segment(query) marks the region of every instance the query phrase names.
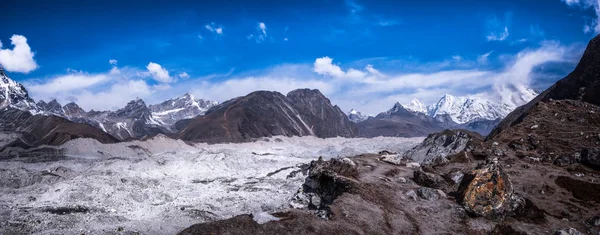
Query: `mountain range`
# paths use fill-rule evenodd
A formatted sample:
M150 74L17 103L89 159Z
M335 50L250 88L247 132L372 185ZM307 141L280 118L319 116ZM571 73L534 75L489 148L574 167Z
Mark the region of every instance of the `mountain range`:
M418 136L422 136L445 129L465 129L477 132L483 135L487 135L500 121L516 108L515 104L495 103L481 97L455 97L446 93L437 103L430 105L426 105L416 98L412 99L410 103L406 104L395 103L391 110L381 113L374 117L365 116L360 112L353 109L347 114L351 121L357 123L359 130L359 136L366 137L373 137L381 135L386 136L402 136L407 137ZM519 96L526 102L534 98L538 94L531 89L525 89Z
M511 105L494 103L479 97L455 97L451 95L445 95L435 104L427 106L417 99L413 99L411 103L403 105L397 102L390 110L374 116L364 115L354 109L346 115L318 90L302 89L295 90L285 95L277 92L259 91L229 100L221 104L214 101L199 99L188 93L182 96L156 104L148 105L141 99L132 100L123 107L114 111L86 111L73 101L63 106L57 100L33 102L25 87L9 78L4 71L0 71L0 108L20 110L3 114L4 124L8 126L12 115L23 117L22 112L27 112L33 116L58 117L63 122L85 125L95 129L91 136L100 136L97 131L106 133L117 141L123 141L148 138L160 134L191 141L222 142L238 142L255 138L279 135L289 136L346 137L362 137L395 136L408 137L423 136L445 129L466 129L487 135L501 119L515 108ZM25 146L35 146L38 140L31 137ZM528 90L521 97L533 97L535 92ZM75 138L83 134L70 133L65 135ZM43 137L46 133L31 136ZM7 131L17 130L3 128Z

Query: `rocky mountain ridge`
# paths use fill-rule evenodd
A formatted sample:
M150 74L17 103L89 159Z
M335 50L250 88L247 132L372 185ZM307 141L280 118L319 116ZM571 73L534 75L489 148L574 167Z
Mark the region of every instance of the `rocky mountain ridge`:
M237 142L259 137L266 137L278 135L289 136L315 136L323 138L340 136L345 137L354 137L357 133L356 127L341 110L338 106L332 105L330 101L317 90L300 89L289 92L286 96L278 92L264 91L253 92L243 97L234 98L212 108L206 114L186 122L176 137L186 140L217 142Z
M180 97L168 100L158 104L148 106L143 100L139 99L133 100L126 104L123 108L113 111L97 111L91 110L87 112L80 107L77 103L71 102L63 106L58 101L54 99L49 102L41 100L36 103L30 98L28 93L23 85L9 78L4 71L0 69L0 107L11 107L31 113L32 115L55 116L69 120L76 123L82 123L90 125L103 131L121 140L133 139L137 139L162 133L175 133L174 124L181 119L192 118L205 113L210 107L215 106L217 102L198 99L191 94L187 93Z

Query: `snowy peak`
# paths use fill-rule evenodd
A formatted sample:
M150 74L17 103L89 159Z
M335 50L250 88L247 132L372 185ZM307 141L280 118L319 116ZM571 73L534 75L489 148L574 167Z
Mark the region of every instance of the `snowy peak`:
M36 104L39 109L40 112L50 115L63 116L64 116L64 113L62 107L60 103L54 99L48 103L44 102L46 101L41 100Z
M454 96L446 93L437 103L427 106L415 98L408 104L402 106L407 110L417 113L422 113L441 122L444 122L441 120L452 121L458 124L463 124L475 121L502 119L515 109L520 106L528 102L537 96L537 93L532 89L524 87L511 87L505 89L510 89L509 95L502 97L501 102L492 102L485 98L476 96ZM399 109L398 104L395 104L394 109ZM391 110L386 113L395 112Z
M109 114L109 116L116 118L123 118L142 119L146 119L150 114L150 112L148 108L143 100L138 98L138 99L128 102L126 106L125 107L114 112Z
M33 100L29 96L27 91L23 85L9 78L2 68L0 66L0 108L3 108L9 106L24 110L35 110L36 106Z
M369 116L368 115L364 115L360 112L354 109L352 109L347 115L350 121L355 122L353 123L358 123L363 121L367 119L368 119Z
M403 105L404 108L410 111L415 112L427 114L427 109L426 105L416 98L413 98L409 104Z
M189 93L183 94L183 96L168 100L161 103L160 104L150 105L149 108L152 113L152 117L158 121L164 123L168 125L172 125L176 122L183 119L188 119L193 118L199 115L203 115L210 108L218 104L218 102L205 100L196 98L195 96Z
M493 103L486 99L479 97L456 97L448 94L443 97L435 104L428 107L428 115L435 118L440 115L448 115L455 123L462 124L475 120L494 120L505 117L509 113L515 108L510 105L502 103Z

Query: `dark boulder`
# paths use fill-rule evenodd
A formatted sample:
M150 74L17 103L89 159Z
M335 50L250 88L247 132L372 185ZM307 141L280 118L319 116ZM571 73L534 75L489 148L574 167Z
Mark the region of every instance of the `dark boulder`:
M445 180L442 176L432 173L425 172L420 170L416 171L414 171L413 176L413 180L418 184L422 186L439 189L445 187L447 184Z
M592 168L594 168L600 170L600 148L589 148L581 151L581 163Z
M442 190L440 190L426 187L422 187L418 189L417 188L416 192L418 196L426 200L430 201L434 201L440 199L441 196L443 196L443 192L439 192Z

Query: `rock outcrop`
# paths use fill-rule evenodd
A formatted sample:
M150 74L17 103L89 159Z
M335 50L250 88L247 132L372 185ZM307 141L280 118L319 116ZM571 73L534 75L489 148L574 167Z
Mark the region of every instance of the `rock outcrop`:
M441 132L428 135L426 139L420 144L405 153L404 156L420 163L444 162L448 161L447 157L463 152L468 152L476 148L483 141L483 137L476 133L464 130L446 130Z

